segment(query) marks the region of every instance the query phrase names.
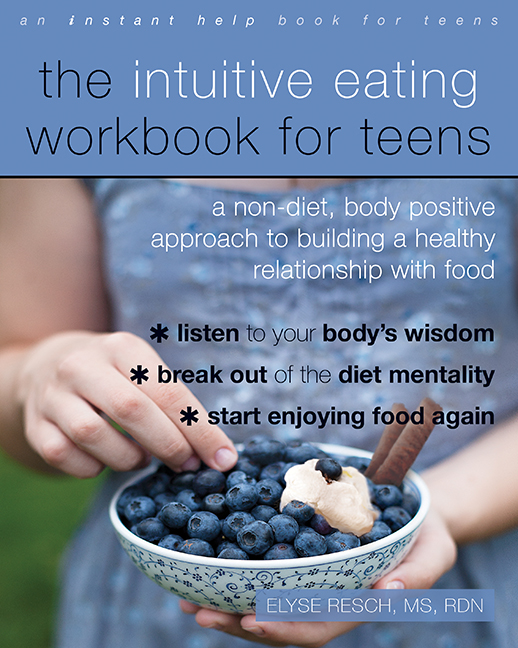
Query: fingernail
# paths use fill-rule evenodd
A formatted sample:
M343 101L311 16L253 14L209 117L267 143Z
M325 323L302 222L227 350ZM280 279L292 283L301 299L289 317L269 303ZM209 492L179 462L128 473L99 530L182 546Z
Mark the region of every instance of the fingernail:
M237 457L235 453L231 450L227 448L220 448L215 454L214 458L217 465L222 472L226 471L233 467L236 462Z
M387 584L386 589L393 589L400 590L405 589L405 586L403 582L399 580L393 580L395 581L391 581Z
M200 460L197 456L193 455L191 457L182 464L181 469L183 471L194 471L198 469L200 465Z
M261 627L257 626L250 626L252 627L248 627L242 628L245 630L252 633L257 636L261 636L265 635L265 632Z

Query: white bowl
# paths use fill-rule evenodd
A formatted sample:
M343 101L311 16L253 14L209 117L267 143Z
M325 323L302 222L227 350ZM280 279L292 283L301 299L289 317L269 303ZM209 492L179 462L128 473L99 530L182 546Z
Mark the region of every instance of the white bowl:
M134 535L120 520L116 510L116 503L123 490L154 471L157 467L149 467L121 486L113 497L110 506L110 518L122 546L139 569L163 588L187 600L202 606L237 613L255 611L255 590L260 589L352 589L367 588L397 566L407 554L416 538L419 528L428 512L430 500L428 490L422 479L413 471L408 472L403 484L420 498L420 507L410 522L397 531L382 539L350 550L312 557L283 560L237 560L213 558L186 554L161 548ZM328 453L339 456L355 456L370 457L371 453L350 447L324 444L315 444Z

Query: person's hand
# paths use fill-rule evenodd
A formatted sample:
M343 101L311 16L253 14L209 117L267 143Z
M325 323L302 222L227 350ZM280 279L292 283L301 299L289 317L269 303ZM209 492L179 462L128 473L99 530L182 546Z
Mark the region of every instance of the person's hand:
M418 536L411 550L402 562L397 567L374 584L373 589L428 589L445 573L451 569L455 563L457 555L456 544L445 522L439 512L432 507L423 523Z
M175 470L191 470L198 468L201 458L208 466L224 471L230 469L237 460L237 453L228 437L217 427L208 424L205 410L183 383L158 384L155 377L157 364L165 364L147 342L130 333L103 334L87 332L58 333L28 350L17 379L16 396L23 414L27 442L48 464L66 473L79 477L94 477L106 466L121 471L139 468L147 463L151 453ZM149 380L139 385L131 381L131 369L139 365L149 368ZM191 426L181 422L181 411L190 406L199 411L199 422ZM107 421L108 416L130 435L132 439L122 433Z
M201 608L192 603L183 600L179 602L182 611L188 614L195 614L196 621L201 627L215 629L246 640L273 646L284 646L293 645L305 648L318 648L323 646L331 640L355 628L359 622L257 622L254 614L241 615L222 612Z
M319 648L335 638L355 628L359 623L353 622L257 622L254 615L237 615L201 608L186 601L181 601L180 606L184 612L195 615L196 620L199 625L206 628L213 628L242 638L275 646L297 645L306 648ZM456 546L441 516L432 509L423 524L419 534L410 552L394 570L375 583L372 589L422 589L431 587L437 579L453 566L456 558Z

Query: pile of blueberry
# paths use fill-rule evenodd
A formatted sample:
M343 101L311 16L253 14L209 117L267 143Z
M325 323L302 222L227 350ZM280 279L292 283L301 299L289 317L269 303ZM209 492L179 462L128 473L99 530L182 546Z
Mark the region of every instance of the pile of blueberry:
M311 444L301 441L283 442L262 436L251 439L244 447L234 468L226 474L203 466L196 472L174 473L162 463L152 475L123 490L117 504L117 511L123 523L137 536L161 547L189 554L232 559L278 559L314 556L350 549L383 538L407 524L419 509L419 501L412 492L390 485L375 485L368 480L372 503L380 512L370 532L360 537L334 529L310 505L293 500L280 511L279 504L285 484L284 477L288 469L311 459L318 459L316 467L329 480L339 478L342 466L353 466L363 472L368 464L368 459L357 457L340 458L340 462Z

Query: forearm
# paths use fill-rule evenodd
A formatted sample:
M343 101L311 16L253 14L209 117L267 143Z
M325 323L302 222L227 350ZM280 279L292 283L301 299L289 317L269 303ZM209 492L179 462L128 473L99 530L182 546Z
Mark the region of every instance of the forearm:
M80 330L103 331L108 327L108 311L101 268L97 221L90 199L81 183L73 180L22 180L0 179L0 445L9 454L32 468L55 472L32 448L26 440L25 418L20 390L20 375L32 351L41 341L61 332Z
M483 436L451 457L425 471L423 476L431 491L433 504L445 521L455 541L459 544L475 541L503 532L518 524L518 472L515 467L518 456L518 415Z

